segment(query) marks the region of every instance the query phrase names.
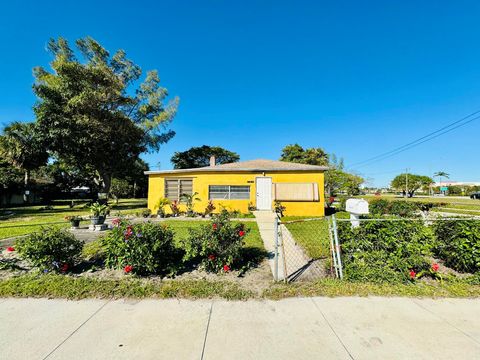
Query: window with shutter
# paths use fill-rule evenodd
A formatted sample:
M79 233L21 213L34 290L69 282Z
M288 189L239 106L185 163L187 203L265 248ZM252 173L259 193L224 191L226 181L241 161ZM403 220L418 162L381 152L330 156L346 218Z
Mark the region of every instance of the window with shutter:
M165 197L173 202L174 200L179 201L182 194L186 194L191 195L193 192L193 183L192 179L165 179Z
M273 183L274 200L281 201L319 201L319 197L318 184L316 183Z

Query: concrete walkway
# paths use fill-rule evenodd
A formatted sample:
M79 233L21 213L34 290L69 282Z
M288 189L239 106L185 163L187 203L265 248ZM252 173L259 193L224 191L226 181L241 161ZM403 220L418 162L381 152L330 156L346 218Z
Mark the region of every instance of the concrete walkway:
M278 280L284 280L286 276L289 281L317 278L323 276L323 272L319 269L318 264L308 257L303 249L296 243L295 239L285 225L281 224L279 227L278 274ZM253 213L255 216L261 237L265 248L269 254L269 263L275 280L275 261L274 257L275 251L275 220L277 216L273 211L254 211Z
M274 212L270 211L254 211L253 213L256 219L257 224L259 232L264 244L264 246L268 253L268 258L269 264L271 268L274 280L275 280L275 235L275 225L274 223L277 216ZM277 280L283 280L285 277L285 272L283 251L279 247L278 254L278 276Z
M148 300L137 301L127 300L87 300L77 301L34 299L0 299L0 359L7 359L263 359L480 359L480 300L468 299L445 299L441 300L398 298L352 298L296 298L279 301L260 301L230 302L226 301Z

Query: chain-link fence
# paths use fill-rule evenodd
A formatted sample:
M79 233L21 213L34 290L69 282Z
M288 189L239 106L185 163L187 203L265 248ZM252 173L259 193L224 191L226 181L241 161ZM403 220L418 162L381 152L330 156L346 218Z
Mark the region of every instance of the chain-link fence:
M324 218L318 218L314 219L306 219L290 221L278 221L278 265L278 280L290 281L303 280L310 280L325 277L329 275L328 265L331 263L329 259L330 253L328 235L328 221Z
M427 273L434 277L451 276L463 277L480 272L480 218L453 218L433 216L414 218L367 218L358 220L358 227L353 227L350 219L331 217L283 221L278 220L277 229L277 250L276 265L278 275L275 279L287 281L308 280L327 277L347 278L351 280L378 281L404 280Z

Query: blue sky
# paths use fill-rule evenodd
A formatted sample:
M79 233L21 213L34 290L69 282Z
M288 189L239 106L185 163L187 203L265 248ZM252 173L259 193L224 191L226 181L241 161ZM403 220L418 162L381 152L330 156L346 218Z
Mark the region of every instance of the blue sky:
M171 167L169 160L173 152L205 144L222 146L239 153L242 160L258 158L278 159L282 146L296 142L305 147L319 146L344 158L347 165L364 160L409 142L480 108L480 28L478 24L480 5L479 1L329 1L150 1L12 2L0 4L0 65L2 72L0 83L0 125L15 120L33 121L32 67L39 65L47 66L50 58L44 48L50 37L64 36L71 41L90 34L112 52L121 47L143 70L158 69L163 85L180 98L179 112L171 126L178 134L157 153L143 156L152 166ZM440 170L450 173L453 180L480 181L480 169L478 165L480 120L393 157L356 169L376 185L386 185L395 174L408 167L411 172L427 174Z

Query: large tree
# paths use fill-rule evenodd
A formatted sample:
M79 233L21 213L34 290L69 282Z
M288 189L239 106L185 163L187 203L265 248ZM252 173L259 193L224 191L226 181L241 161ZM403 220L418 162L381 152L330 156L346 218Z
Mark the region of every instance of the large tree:
M144 80L140 85L136 84L142 73L140 67L127 58L124 50L119 50L112 55L91 37L76 40L76 45L81 61L64 38L50 40L47 47L53 56L50 72L41 67L34 69L35 78L34 91L39 101L34 107L40 132L53 155L64 163L85 171L95 170L95 180L102 193L109 193L112 178L121 174L138 160L140 154L147 151L158 151L161 144L170 140L176 134L167 128L176 113L178 102L177 98L167 102L168 92L161 86L157 71L148 71Z
M221 147L213 147L205 145L199 147L194 147L182 152L175 152L172 157L171 161L175 169L195 168L209 166L211 156L215 156L216 160L216 164L224 164L239 161L240 157L237 153L227 150Z
M325 173L325 191L328 196L333 196L339 193L344 193L348 195L358 195L360 192L360 186L365 180L359 175L347 172L344 168L344 163L342 158L338 159L334 153L329 156L329 169Z
M344 168L343 159L339 159L333 154L328 154L321 148L304 148L296 143L292 145L288 145L283 148L280 160L285 161L312 165L327 166L330 168L325 172L325 193L329 196L335 195L339 193L345 193L349 195L357 195L360 191L360 186L364 181L364 179L358 175L347 172Z
M298 144L294 144L292 145L288 145L283 148L280 160L283 161L314 165L327 166L329 162L329 157L327 153L321 148L304 148Z
M391 185L392 188L403 192L409 197L413 197L415 192L421 189L425 190L429 188L433 182L432 178L422 175L402 173L398 175L392 180Z
M3 134L0 138L0 156L7 162L16 168L24 172L24 184L25 188L24 197L24 201L28 203L28 196L26 191L29 190L30 176L31 172L43 165L47 162L49 156L45 149L44 145L39 137L35 123L30 123L15 122L4 128Z

